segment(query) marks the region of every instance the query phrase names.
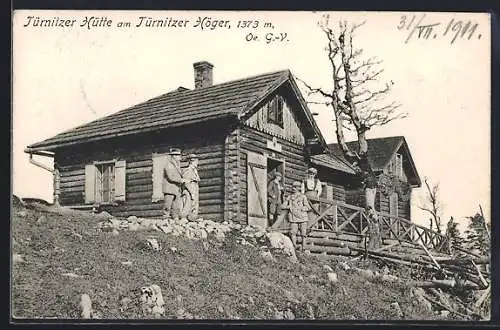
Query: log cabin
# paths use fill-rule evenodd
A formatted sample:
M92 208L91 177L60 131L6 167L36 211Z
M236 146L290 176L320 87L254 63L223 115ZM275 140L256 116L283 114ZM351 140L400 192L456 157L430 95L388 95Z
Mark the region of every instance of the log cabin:
M74 208L104 210L118 217L136 216L145 217L158 217L162 215L163 201L162 188L163 164L170 148L180 148L184 156L193 153L199 156L199 215L205 219L226 220L267 226L267 181L277 171L282 172L286 193L290 193L293 181L303 179L308 167L313 166L318 169L318 175L324 186L322 197L360 205L359 194L359 180L355 167L347 162L334 146L326 143L290 71L284 70L213 85L213 65L203 60L194 64L194 89L180 88L28 146L25 150L31 158L35 155L54 157L54 202ZM403 137L389 138L392 148L378 148L385 155L374 154L376 163L392 169L387 160L395 157L397 164L404 164L404 172L415 187L421 183ZM400 214L409 217L409 205L402 204ZM379 145L376 138L369 143ZM187 166L184 158L181 166Z

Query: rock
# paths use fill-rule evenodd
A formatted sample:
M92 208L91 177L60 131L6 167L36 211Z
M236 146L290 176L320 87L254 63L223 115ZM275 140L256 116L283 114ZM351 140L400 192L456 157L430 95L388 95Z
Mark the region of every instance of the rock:
M346 271L351 269L351 268L347 263L342 261L342 262L339 263L339 264L345 272Z
M194 239L195 237L196 239L195 234L194 230L190 228L186 228L185 233L184 232L185 237L189 239Z
M170 234L173 230L172 226L168 225L164 225L159 227L161 231L162 231L166 234Z
M284 290L284 294L288 302L291 302L297 304L300 302L298 299L296 299L292 292L291 292L288 290Z
M214 232L216 240L219 241L224 241L225 239L225 235L223 231L217 230Z
M393 282L394 282L398 281L398 277L397 277L393 275L387 274L385 274L381 276L382 281Z
M414 297L416 301L428 311L432 311L432 304L425 298L424 297L425 292L422 288L418 287L412 287L410 292L411 297Z
M250 296L248 298L249 303L253 305L254 304L255 304L254 298Z
M27 212L23 210L20 211L15 214L20 217L25 217L27 216Z
M154 306L151 311L153 315L154 315L158 317L164 314L165 310L163 306L162 307L158 306Z
M330 272L328 273L327 274L328 280L332 283L337 283L338 281L338 277L336 273L334 272Z
M111 233L112 233L113 236L118 236L119 235L119 231L117 229L113 229Z
M23 255L19 254L13 254L13 256L12 260L13 264L19 263L23 263L25 261Z
M261 251L260 254L261 255L263 259L270 261L275 261L275 260L271 252L269 251Z
M146 241L148 246L154 251L158 251L160 250L160 246L156 238L148 238Z
M121 262L122 265L131 266L133 264L132 261L125 261Z
M371 279L375 276L373 271L372 271L368 269L358 269L359 274L360 274L365 277L369 279Z
M271 232L266 235L272 248L281 250L288 258L292 262L296 262L298 261L296 256L294 247L289 237L288 237L281 233L277 232Z
M186 311L182 308L179 308L176 312L175 316L176 316L177 319L192 319L193 317L194 316L190 313Z
M221 314L225 313L224 312L224 310L222 306L220 305L217 306L217 311Z
M154 284L152 285L143 287L140 289L141 291L140 301L143 312L152 314L157 317L164 314L164 307L165 303L163 297L161 289L158 285Z
M394 302L390 304L391 308L391 310L395 313L397 317L401 317L400 318L404 316L402 311L398 302Z
M183 219L179 219L176 223L182 226L186 225L190 222L185 218L181 218Z
M328 265L323 265L322 267L325 271L330 272L334 272L332 268Z
M135 222L129 224L128 229L130 231L138 231L140 227L139 223Z
M197 228L194 233L195 233L195 238L202 239L206 239L208 237L208 233L202 228Z
M283 313L284 315L284 319L287 320L294 320L295 318L295 316L293 312L289 309L288 309Z
M97 216L102 217L107 219L108 218L113 218L113 216L109 213L107 211L103 211L99 213L98 212Z
M274 315L274 319L281 320L285 319L284 318L284 313L281 311L276 310Z
M84 319L90 319L92 316L92 303L90 298L88 294L82 294L81 297L79 305L82 311L81 312L81 317Z
M119 229L122 230L127 230L129 227L129 222L125 220L121 220L123 221L120 221L119 225Z
M128 306L132 301L133 300L127 297L124 297L124 298L120 300L120 310L121 312L125 311L128 307Z
M440 316L446 318L448 318L450 314L450 312L446 310L444 310L440 312Z
M112 227L112 228L119 229L120 227L121 221L117 219L113 218L107 220L111 223Z
M174 253L176 253L178 251L176 247L170 247L170 251Z
M72 278L78 278L82 276L76 274L72 272L68 272L70 273L64 273L60 275Z
M45 223L46 221L46 217L43 215L41 216L37 219L36 223L40 225Z
M263 237L266 233L265 231L259 231L255 233L254 236L254 237L259 238Z
M138 218L135 216L129 216L127 219L128 222L138 222Z
M315 319L314 310L312 306L308 302L306 308L307 308L307 312L309 319Z

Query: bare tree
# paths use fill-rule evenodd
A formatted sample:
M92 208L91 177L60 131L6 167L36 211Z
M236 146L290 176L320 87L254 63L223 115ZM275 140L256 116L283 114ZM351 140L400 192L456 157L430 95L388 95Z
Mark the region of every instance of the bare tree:
M390 92L394 83L391 81L380 87L380 79L383 69L377 68L382 62L374 57L362 60L363 49L354 47L353 38L355 31L366 23L352 24L342 20L335 29L331 23L329 15L324 15L322 20L318 23L327 40L327 51L332 79L331 86L327 89L314 87L299 79L306 87L310 103L325 105L332 109L334 116L337 141L346 159L356 166L363 179L366 201L366 207L375 219L377 218L375 210L375 198L378 184L378 180L367 158L368 150L366 134L372 127L385 125L396 119L407 117L406 113L396 112L400 105L395 102L386 102L385 98ZM350 149L345 140L344 130L353 130L357 133L358 151ZM310 100L318 96L318 100Z
M424 201L418 206L421 210L425 211L430 214L431 218L429 219L430 223L430 229L432 229L434 224L438 233L442 233L441 232L442 225L441 220L442 204L440 200L439 191L439 183L429 184L428 178L424 178L424 181L426 189L426 195Z

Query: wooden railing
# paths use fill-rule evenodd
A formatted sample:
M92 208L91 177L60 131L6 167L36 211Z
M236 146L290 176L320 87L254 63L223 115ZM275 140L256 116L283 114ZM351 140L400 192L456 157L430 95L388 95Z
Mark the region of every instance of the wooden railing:
M308 227L309 231L320 230L324 231L341 232L364 236L369 236L369 218L365 208L360 207L333 200L309 198L310 202L316 205L318 211L316 217L308 222ZM427 248L437 251L446 251L447 245L447 237L422 226L413 223L408 220L390 215L386 213L377 212L379 225L382 237L416 244L423 245ZM285 213L280 220L271 227L274 229L284 231L288 231L287 215Z

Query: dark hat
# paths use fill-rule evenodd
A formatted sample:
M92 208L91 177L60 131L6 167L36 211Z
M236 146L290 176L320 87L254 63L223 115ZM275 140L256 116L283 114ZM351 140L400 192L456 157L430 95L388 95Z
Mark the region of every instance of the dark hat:
M190 154L186 157L190 160L195 159L198 159L198 156L195 154Z
M181 155L181 150L177 148L171 148L169 152L169 154L174 155Z
M317 173L317 169L312 167L308 169L308 173L318 174Z

